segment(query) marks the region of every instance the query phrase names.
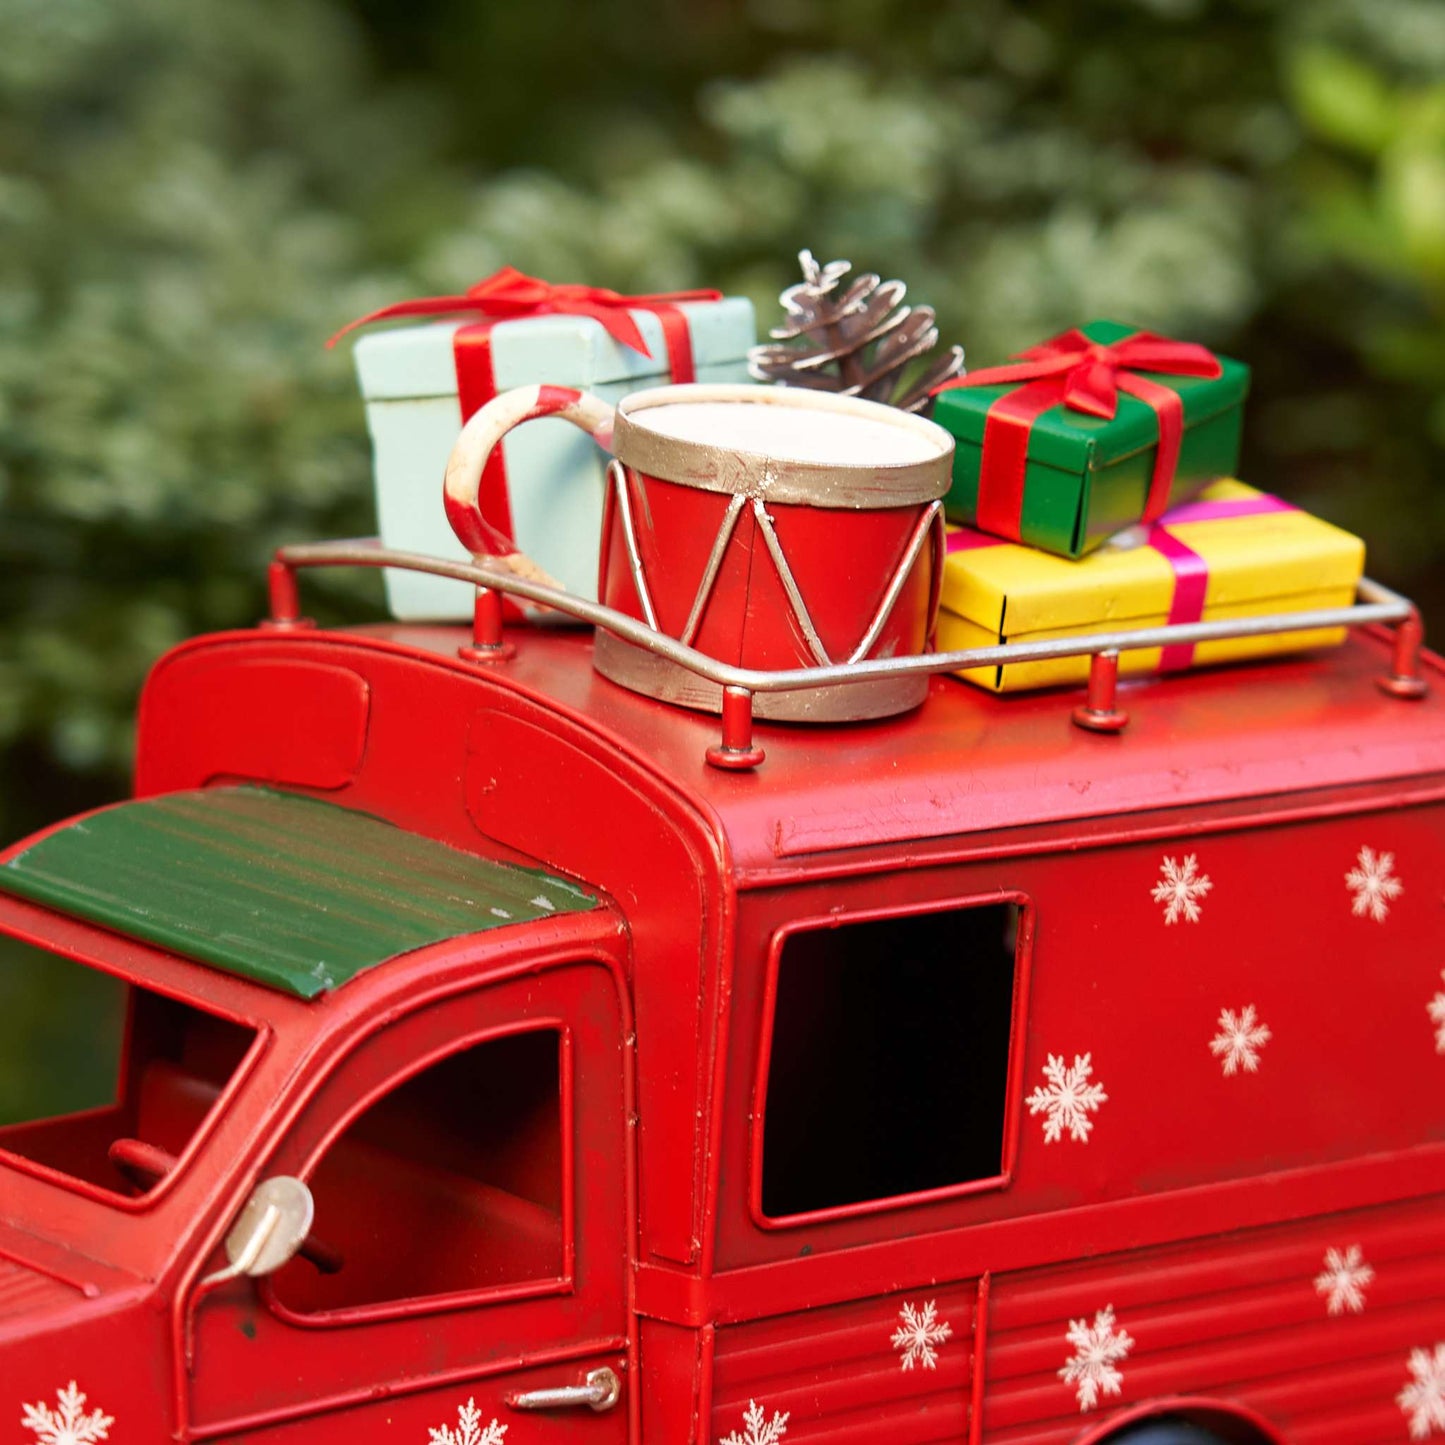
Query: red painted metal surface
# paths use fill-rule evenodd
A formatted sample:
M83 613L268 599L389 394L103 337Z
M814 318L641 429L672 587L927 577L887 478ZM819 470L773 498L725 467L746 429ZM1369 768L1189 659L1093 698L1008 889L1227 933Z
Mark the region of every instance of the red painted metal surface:
M510 630L511 658L466 663L467 629L385 627L338 635L300 627L197 641L160 663L143 698L136 789L143 795L245 778L317 793L457 847L570 873L607 893L608 907L422 948L307 1004L14 899L0 899L0 928L255 1030L255 1052L165 1181L133 1197L0 1163L0 1408L113 1416L109 1438L261 1441L444 1440L530 1442L808 1444L967 1440L973 1445L1102 1445L1132 1420L1187 1418L1234 1445L1379 1445L1428 1427L1437 1347L1445 1344L1445 1060L1436 1031L1445 1021L1445 674L1427 657L1431 696L1403 703L1372 684L1396 664L1386 638L1357 639L1339 653L1118 688L1130 726L1113 738L1071 726L1072 695L987 696L942 678L913 716L827 729L758 723L746 742L767 752L761 769L726 773L702 761L716 726L598 679L583 635ZM770 1215L762 1204L774 1027L790 939L1012 905L1010 1006L998 1016L997 1163L914 1188ZM253 1184L281 1171L314 1183L317 1241L343 1261L333 1278L298 1259L268 1281L203 1284ZM616 1410L516 1408L518 1392L576 1384L604 1365L623 1381ZM508 1184L464 1185L471 1154L441 1127L471 1120ZM490 1049L522 1051L504 1086L450 1070ZM919 1092L921 1131L977 1102ZM869 1154L819 1096L811 1105L826 1138ZM879 1038L881 1057L907 1075L907 1047ZM468 1078L464 1110L444 1090Z
M364 676L345 667L275 655L245 661L225 660L186 679L186 704L177 707L166 695L166 679L158 678L150 714L153 730L148 746L161 753L186 752L198 730L223 751L237 778L283 786L329 791L341 788L354 779L365 749L371 693Z

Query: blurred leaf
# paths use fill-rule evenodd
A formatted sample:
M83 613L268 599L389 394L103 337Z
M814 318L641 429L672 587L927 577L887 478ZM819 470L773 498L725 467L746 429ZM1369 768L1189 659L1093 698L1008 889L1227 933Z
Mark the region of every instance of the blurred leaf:
M1289 76L1293 98L1304 120L1320 137L1370 156L1377 154L1394 138L1398 123L1397 107L1387 85L1371 66L1345 53L1321 46L1310 46L1299 51L1290 59Z
M1398 229L1402 244L1411 261L1429 275L1445 278L1445 146L1410 145L1393 148L1385 158L1380 172L1381 204Z

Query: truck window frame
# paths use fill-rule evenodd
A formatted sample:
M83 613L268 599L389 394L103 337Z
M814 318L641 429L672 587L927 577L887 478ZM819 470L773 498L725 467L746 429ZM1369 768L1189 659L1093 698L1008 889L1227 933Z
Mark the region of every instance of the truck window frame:
M272 1041L274 1032L271 1024L208 999L204 1001L127 966L105 960L94 951L57 947L49 940L0 923L0 932L22 943L118 979L128 987L117 1071L117 1087L123 1085L130 1071L136 989L141 989L249 1030L254 1037L237 1066L166 1175L138 1197L112 1191L0 1147L0 1166L15 1170L122 1213L139 1216L168 1200L253 1074ZM76 1111L67 1117L76 1118L115 1107L115 1102Z
M325 1329L412 1318L433 1313L576 1292L575 1132L575 1082L574 1049L571 1026L560 1015L515 1020L453 1038L409 1062L351 1102L351 1106L337 1116L309 1150L297 1173L308 1182L330 1148L370 1107L438 1063L486 1043L527 1033L549 1032L557 1035L558 1045L562 1267L560 1275L470 1289L307 1312L296 1310L279 1300L270 1277L258 1281L258 1293L267 1310L287 1325L307 1329ZM378 1034L369 1032L337 1064L332 1079ZM325 1237L325 1220L317 1220L318 1231Z
M1036 917L1033 899L1019 890L1000 890L982 894L896 906L858 908L812 915L790 921L775 930L769 942L765 966L749 1132L747 1174L748 1210L754 1226L769 1231L790 1229L914 1207L1009 1188L1014 1176L1021 1125L1024 1053ZM942 913L1008 903L1018 908L1003 1111L1001 1165L997 1174L927 1189L778 1216L767 1215L763 1207L764 1151L767 1097L775 1026L779 972L785 946L794 935L856 924Z

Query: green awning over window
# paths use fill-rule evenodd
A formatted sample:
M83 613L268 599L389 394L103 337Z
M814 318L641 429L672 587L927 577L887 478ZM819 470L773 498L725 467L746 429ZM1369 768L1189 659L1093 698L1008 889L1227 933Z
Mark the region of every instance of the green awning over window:
M370 816L317 800L251 787L228 787L170 794L122 804L61 827L0 867L0 889L306 999L345 983L360 971L418 947L471 932L597 907L597 897L558 877L461 852Z

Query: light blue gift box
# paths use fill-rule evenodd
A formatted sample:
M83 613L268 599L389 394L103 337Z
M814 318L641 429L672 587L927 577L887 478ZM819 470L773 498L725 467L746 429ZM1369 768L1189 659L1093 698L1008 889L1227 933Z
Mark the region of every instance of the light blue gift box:
M463 561L470 560L447 523L441 499L445 465L461 426L452 336L470 321L445 321L406 326L362 336L353 349L372 440L380 537L385 546ZM531 421L507 434L502 443L514 535L518 547L571 592L595 601L607 455L575 427L554 417ZM613 404L634 390L671 383L661 321L647 310L630 309L652 355L644 355L612 339L597 320L569 315L545 315L495 322L489 333L497 392L521 385L548 383L581 388ZM697 382L747 382L746 353L757 337L752 303L743 298L677 304L688 322ZM387 570L385 577L389 609L398 620L470 620L473 594L469 585L442 578Z

